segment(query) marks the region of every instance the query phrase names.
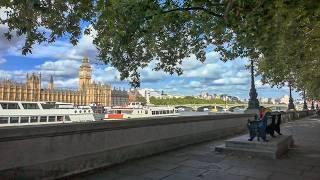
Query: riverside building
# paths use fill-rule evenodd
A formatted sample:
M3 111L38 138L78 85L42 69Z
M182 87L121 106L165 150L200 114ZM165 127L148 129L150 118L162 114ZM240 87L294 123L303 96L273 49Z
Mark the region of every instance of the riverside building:
M78 90L63 90L54 88L54 83L53 76L51 76L47 88L41 88L41 74L36 74L26 75L26 83L17 83L13 81L7 80L2 80L0 83L0 100L17 101L53 101L71 103L78 105L99 104L104 106L119 105L124 105L128 103L128 93L123 90L112 90L111 85L106 84L96 83L92 80L92 69L88 58L84 56L79 72L79 85ZM116 98L116 100L112 100L112 98Z

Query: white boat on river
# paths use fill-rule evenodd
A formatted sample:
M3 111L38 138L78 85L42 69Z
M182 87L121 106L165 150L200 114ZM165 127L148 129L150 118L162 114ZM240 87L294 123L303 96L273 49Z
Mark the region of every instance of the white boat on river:
M60 123L83 122L90 121L95 121L92 109L88 106L83 106L79 108L70 103L48 102L40 102L6 101L0 101L0 127L3 126L31 125L47 124Z
M141 103L137 102L131 102L128 106L124 107L112 107L105 116L105 119L108 120L122 119L137 118L153 117L166 116L176 116L178 115L177 111L174 107L166 106L142 106Z

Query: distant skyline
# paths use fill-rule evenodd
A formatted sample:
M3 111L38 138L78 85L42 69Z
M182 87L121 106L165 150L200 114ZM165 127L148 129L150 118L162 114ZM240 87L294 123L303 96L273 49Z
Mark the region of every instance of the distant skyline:
M120 81L119 72L112 67L101 63L96 60L97 50L92 42L92 36L82 35L77 46L73 47L66 39L61 39L52 44L36 44L32 50L32 54L25 56L21 54L21 49L24 37L14 38L10 41L6 40L3 34L7 28L5 25L0 25L0 78L5 78L12 79L19 82L24 82L26 74L34 72L42 74L43 85L46 86L49 80L50 75L54 76L55 87L62 88L78 88L78 72L81 61L84 56L88 56L93 67L93 79L105 83L112 84L112 86L129 89L131 85L126 81ZM141 70L141 88L150 88L164 91L171 94L184 95L197 95L204 91L210 94L227 94L248 99L250 86L250 75L249 70L244 67L249 61L240 58L225 63L219 60L219 55L208 48L206 54L207 60L203 63L197 61L194 55L185 59L181 66L184 72L181 76L167 74L161 71L153 71L154 63L152 63L146 68ZM262 84L259 77L256 77L256 86L259 97L269 97L278 98L290 94L287 87L279 89ZM293 92L294 98L301 98L298 93Z

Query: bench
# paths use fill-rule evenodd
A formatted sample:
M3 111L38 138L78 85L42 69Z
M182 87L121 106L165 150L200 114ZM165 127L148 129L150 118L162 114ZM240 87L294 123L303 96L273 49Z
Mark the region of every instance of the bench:
M267 133L271 135L271 137L275 137L275 132L276 132L280 135L282 135L280 131L281 117L281 113L274 113L266 112L265 116L261 119L260 120L256 114L253 120L248 119L248 121L247 125L249 132L250 136L251 137L247 140L252 141L256 136L259 142L260 140L261 137L262 139L262 140L266 142L268 141L266 137Z

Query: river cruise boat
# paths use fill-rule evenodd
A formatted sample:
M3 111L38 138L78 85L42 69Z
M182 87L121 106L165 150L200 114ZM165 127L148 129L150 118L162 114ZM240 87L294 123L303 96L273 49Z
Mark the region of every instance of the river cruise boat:
M174 107L164 106L159 107L157 106L142 106L141 103L137 102L131 102L128 106L124 107L119 107L121 106L115 107L110 108L112 109L108 109L108 113L105 115L105 119L108 120L124 119L135 118L155 117L160 116L174 116L178 115L177 111Z
M92 109L88 106L76 107L70 103L48 102L34 102L12 101L0 101L0 127L3 126L31 125L47 124L60 123L83 122L90 121L95 121Z

